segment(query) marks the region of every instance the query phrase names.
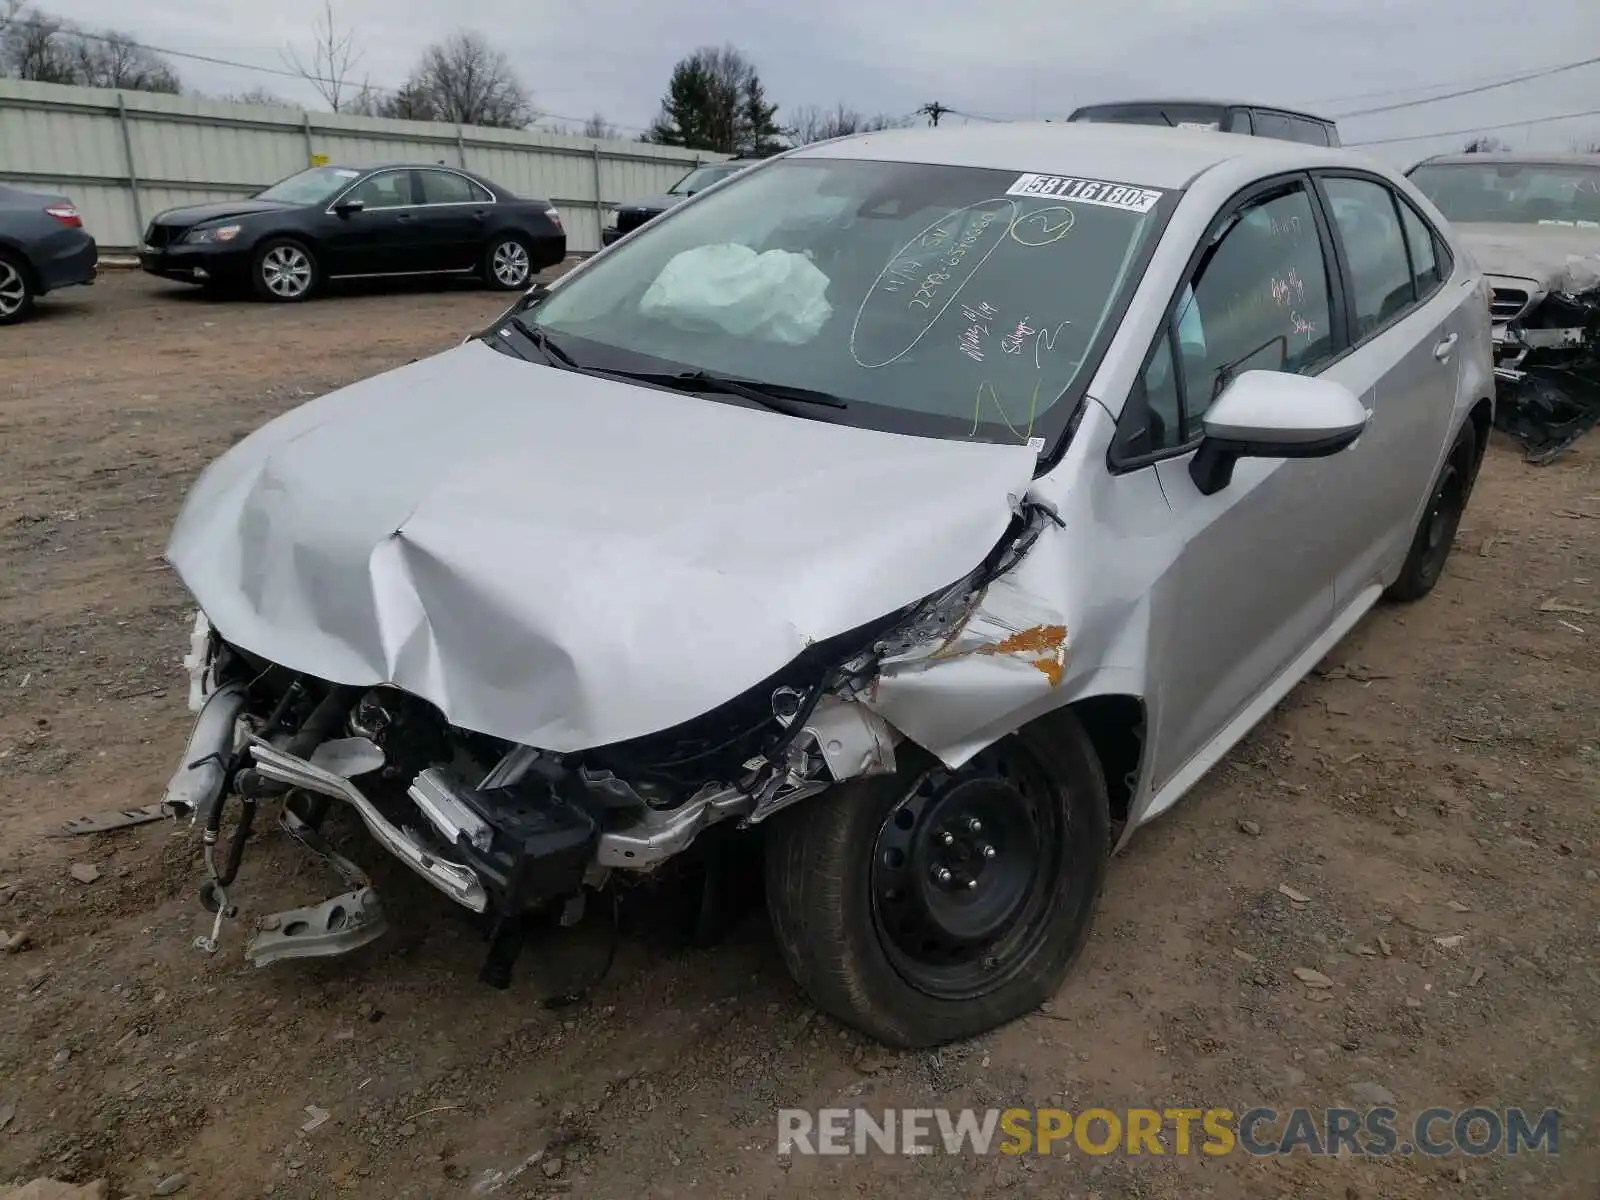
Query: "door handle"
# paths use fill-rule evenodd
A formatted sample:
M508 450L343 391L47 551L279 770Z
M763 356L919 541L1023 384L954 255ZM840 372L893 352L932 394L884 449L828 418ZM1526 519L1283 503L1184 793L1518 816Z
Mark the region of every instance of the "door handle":
M1452 333L1436 344L1433 350L1434 357L1441 362L1447 361L1458 339L1458 334Z

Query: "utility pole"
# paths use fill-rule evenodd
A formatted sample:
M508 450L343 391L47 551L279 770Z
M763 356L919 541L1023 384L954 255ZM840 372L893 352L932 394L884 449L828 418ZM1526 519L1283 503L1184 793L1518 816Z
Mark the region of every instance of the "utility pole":
M938 102L934 102L923 106L918 110L919 114L927 116L931 126L937 127L941 116L952 111L952 110Z

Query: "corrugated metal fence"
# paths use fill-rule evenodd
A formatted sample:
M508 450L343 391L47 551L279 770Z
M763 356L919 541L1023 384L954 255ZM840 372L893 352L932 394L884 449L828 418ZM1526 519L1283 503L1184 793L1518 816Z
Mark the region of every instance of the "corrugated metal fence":
M356 166L396 161L441 162L475 171L523 196L549 198L563 213L570 251L597 251L607 210L636 196L664 191L697 162L714 161L724 156L637 143L478 127L356 117L135 92L122 92L0 79L0 183L67 194L77 203L89 228L105 250L135 249L150 217L164 208L247 195L312 164L328 161Z

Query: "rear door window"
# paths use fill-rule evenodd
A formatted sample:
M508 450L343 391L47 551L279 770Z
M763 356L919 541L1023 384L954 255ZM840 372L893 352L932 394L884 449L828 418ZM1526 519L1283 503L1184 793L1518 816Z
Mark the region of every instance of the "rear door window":
M1322 179L1353 284L1352 308L1355 319L1354 340L1359 341L1395 319L1414 303L1416 296L1396 199L1388 187L1373 180L1343 177Z
M422 186L422 203L430 205L447 204L462 204L487 201L489 197L486 192L464 176L447 171L419 170L416 174Z
M1400 207L1401 218L1411 259L1412 271L1419 301L1426 298L1443 282L1444 274L1441 268L1438 236L1409 203L1401 202Z

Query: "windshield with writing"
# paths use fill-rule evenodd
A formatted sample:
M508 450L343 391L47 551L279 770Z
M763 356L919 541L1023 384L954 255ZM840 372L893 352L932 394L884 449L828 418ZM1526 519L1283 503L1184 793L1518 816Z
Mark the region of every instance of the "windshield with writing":
M1420 166L1409 178L1453 223L1512 223L1554 226L1580 226L1600 229L1600 167L1530 164L1485 163L1481 164L1440 164Z
M1042 434L1058 401L1075 386L1113 317L1142 250L1155 235L1174 195L1131 183L913 164L794 158L770 164L646 227L555 291L528 316L587 366L639 370L704 370L745 380L826 393L847 401L849 423L944 436L1023 444Z
M315 204L332 198L334 194L359 176L361 172L347 168L315 167L298 173L285 179L257 194L258 199L293 204Z

